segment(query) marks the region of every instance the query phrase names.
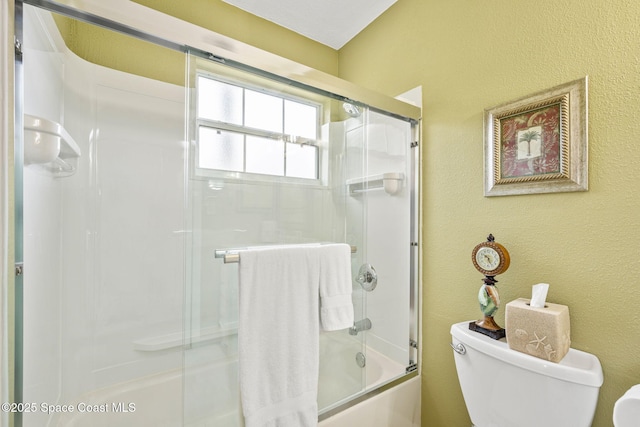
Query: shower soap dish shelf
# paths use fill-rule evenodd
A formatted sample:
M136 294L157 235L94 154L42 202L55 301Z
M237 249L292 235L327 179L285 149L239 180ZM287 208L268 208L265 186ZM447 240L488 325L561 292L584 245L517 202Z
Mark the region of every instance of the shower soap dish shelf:
M377 189L383 189L387 194L392 195L399 193L402 189L402 185L404 180L404 173L400 172L396 172L394 173L386 173L364 177L350 179L346 181L347 188L350 195L356 195L362 192Z
M188 344L211 343L230 337L237 335L237 321L225 327L212 327L204 328L197 333L186 337L184 332L176 332L161 336L139 339L133 342L133 349L137 351L148 352L156 352L181 347Z
M24 165L38 165L46 171L51 173L55 176L68 176L74 174L77 167L77 160L81 154L80 148L74 140L61 124L47 119L31 115L24 114Z

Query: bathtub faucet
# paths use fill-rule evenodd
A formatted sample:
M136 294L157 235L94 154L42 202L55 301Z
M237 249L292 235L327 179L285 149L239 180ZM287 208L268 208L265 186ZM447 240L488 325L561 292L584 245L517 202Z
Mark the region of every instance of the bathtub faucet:
M355 336L359 332L371 329L372 325L371 321L368 317L363 319L355 322L353 326L349 329L349 334Z

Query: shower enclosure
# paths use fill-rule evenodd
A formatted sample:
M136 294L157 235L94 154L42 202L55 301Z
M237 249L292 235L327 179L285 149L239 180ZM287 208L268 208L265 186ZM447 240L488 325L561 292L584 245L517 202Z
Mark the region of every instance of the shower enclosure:
M238 384L238 267L236 253L246 247L340 242L352 245L353 300L356 322L351 329L320 334L319 417L326 417L375 391L414 376L417 365L417 119L372 107L339 93L322 90L195 49L178 50L106 28L111 26L63 8L53 12L25 4L22 13L22 128L23 166L16 168L17 191L24 195L18 206L17 243L23 250L24 274L19 278L15 395L26 410L13 414L17 426L242 426ZM100 64L83 59L98 51L105 60ZM108 46L127 46L126 53Z

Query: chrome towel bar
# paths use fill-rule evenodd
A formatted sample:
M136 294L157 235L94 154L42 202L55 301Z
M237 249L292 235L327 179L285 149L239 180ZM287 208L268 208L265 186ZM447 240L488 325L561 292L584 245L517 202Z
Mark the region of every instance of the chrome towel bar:
M228 263L238 263L240 260L240 252L241 252L250 248L232 248L234 249L229 249L215 250L215 258L223 258L225 264ZM306 246L311 246L322 245L322 243L318 244L303 244L297 245L303 247ZM351 246L351 253L357 253L357 246ZM281 247L296 246L296 245L275 245L275 247Z

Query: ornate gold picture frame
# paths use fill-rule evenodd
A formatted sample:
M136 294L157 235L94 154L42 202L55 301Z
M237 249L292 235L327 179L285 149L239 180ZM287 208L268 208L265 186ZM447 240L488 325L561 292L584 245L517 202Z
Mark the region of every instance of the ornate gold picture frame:
M484 196L496 196L555 192L588 191L587 86L587 77L580 79L507 103L485 110L484 117L485 185Z

